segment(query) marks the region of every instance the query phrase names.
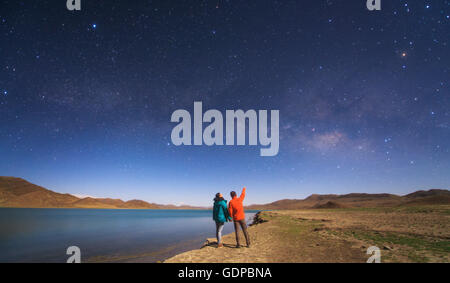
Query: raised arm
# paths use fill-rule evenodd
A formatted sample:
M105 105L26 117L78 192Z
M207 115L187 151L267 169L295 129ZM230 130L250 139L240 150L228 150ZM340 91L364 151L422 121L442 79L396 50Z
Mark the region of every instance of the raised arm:
M240 201L243 201L245 197L246 187L244 187L239 198L242 200Z

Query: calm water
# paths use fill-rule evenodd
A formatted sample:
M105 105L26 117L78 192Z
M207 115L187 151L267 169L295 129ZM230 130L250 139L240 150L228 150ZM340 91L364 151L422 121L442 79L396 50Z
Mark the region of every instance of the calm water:
M211 238L215 237L215 225L212 219L212 212L207 210L118 210L96 209L40 209L0 208L0 262L63 262L67 261L66 249L70 246L78 246L81 250L82 261L97 261L101 259L108 261L139 261L152 262L166 258L180 252L200 247L207 237ZM229 233L233 231L233 223L226 223L223 233ZM255 212L249 211L245 213L248 221L252 218Z

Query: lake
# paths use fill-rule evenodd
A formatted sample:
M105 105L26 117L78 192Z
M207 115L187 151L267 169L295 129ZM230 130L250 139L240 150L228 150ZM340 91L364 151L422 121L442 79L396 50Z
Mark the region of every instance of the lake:
M0 262L65 262L69 256L65 253L69 246L76 246L81 249L81 262L155 262L188 250L200 248L206 238L215 238L215 225L212 219L212 211L208 210L125 210L103 209L56 209L0 208ZM233 223L226 223L223 234L233 232ZM257 211L246 211L246 218L249 223Z

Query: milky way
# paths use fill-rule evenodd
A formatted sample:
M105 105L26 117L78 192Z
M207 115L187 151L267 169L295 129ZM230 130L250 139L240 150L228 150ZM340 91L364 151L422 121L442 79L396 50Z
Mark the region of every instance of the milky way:
M136 198L162 203L208 204L217 191L225 192L247 185L249 203L267 202L283 198L301 198L313 193L382 192L404 194L418 189L449 188L450 180L450 86L450 2L446 0L424 1L383 1L382 11L368 11L363 0L343 1L88 1L84 0L81 11L67 11L64 1L0 1L0 174L21 177L56 191L127 199ZM278 156L262 159L255 147L176 147L171 142L170 114L177 109L192 109L193 101L202 101L205 109L276 109L280 111L280 147Z

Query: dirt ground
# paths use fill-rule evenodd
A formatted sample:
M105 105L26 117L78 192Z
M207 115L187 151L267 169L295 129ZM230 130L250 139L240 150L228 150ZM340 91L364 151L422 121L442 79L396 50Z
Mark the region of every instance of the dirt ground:
M424 207L336 209L321 209L278 211L267 211L260 214L261 219L268 221L248 228L252 243L250 248L235 248L235 233L224 236L225 247L219 249L214 239L210 239L201 249L186 252L168 259L164 262L223 262L227 263L292 262L366 262L371 255L366 254L369 246L377 246L381 252L381 262L450 262L450 206Z

